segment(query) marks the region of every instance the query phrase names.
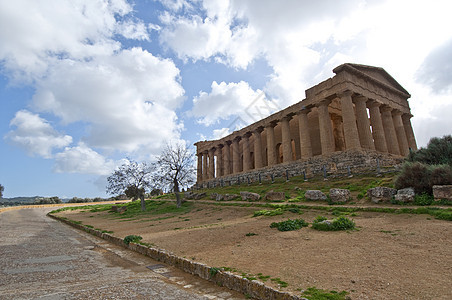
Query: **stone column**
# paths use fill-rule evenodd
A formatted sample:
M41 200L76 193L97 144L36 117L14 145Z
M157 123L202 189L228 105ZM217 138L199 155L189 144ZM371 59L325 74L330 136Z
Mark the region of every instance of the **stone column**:
M388 152L384 129L381 116L380 107L381 104L376 101L369 101L369 111L371 122L372 129L372 133L374 141L376 151L384 153Z
M208 151L204 151L203 154L203 162L202 175L203 181L209 180L208 179Z
M243 146L243 171L245 172L250 170L250 155L249 138L251 134L250 133L246 133L243 137L242 148Z
M407 156L409 153L409 147L406 135L404 126L402 120L402 114L403 113L398 110L393 110L392 115L396 134L399 145L400 154L403 156Z
M417 146L413 130L412 125L410 120L412 116L411 114L403 114L402 116L402 120L404 127L406 135L408 142L409 147L413 150L417 150Z
M335 145L335 150L339 151L343 151L346 149L345 144L345 140L343 130L343 126L342 117L338 115L332 113L331 117L333 125L333 134Z
M197 154L197 181L198 183L202 181L202 160L203 156L202 153L198 153L200 154Z
M330 116L328 110L328 106L331 101L326 99L318 103L318 110L319 124L321 144L322 154L323 155L329 154L335 151L334 139L331 121Z
M224 154L223 169L223 175L229 175L231 170L231 163L230 148L231 142L229 141L225 141L223 150Z
M217 156L216 163L216 177L218 178L222 176L223 176L223 158L222 151L223 145L221 144L216 147L216 158Z
M258 169L263 167L262 145L261 132L263 131L263 127L259 127L253 131L254 145L254 156L255 168Z
M215 167L214 158L215 148L211 148L208 152L209 159L208 166L208 178L210 179L214 179L215 177Z
M347 150L352 149L360 149L361 147L357 128L356 121L355 113L352 100L352 96L353 92L348 90L338 95L341 101L342 116L344 129L345 142Z
M308 109L302 109L302 110L298 112L299 124L300 144L301 158L305 159L308 158L312 157L312 149L310 135L309 131L308 118L307 114L312 110Z
M366 149L375 150L375 147L370 128L369 118L368 117L366 104L367 98L361 95L353 98L355 105L356 110L357 126L358 132L361 144L362 147Z
M290 121L292 117L288 116L286 116L281 119L282 138L283 156L283 162L289 162L293 160L292 155L292 149L290 132L290 128L289 121Z
M393 154L400 155L399 145L398 143L396 134L394 124L391 113L392 109L391 107L385 105L380 107L380 109L382 117L382 121L384 129L387 144L388 150L388 152Z
M267 150L268 162L268 166L272 166L276 164L275 142L274 130L275 124L271 123L265 126L267 142Z
M232 152L233 170L233 174L239 173L240 171L240 167L241 155L239 147L239 142L241 139L241 137L236 137L233 139L232 146Z

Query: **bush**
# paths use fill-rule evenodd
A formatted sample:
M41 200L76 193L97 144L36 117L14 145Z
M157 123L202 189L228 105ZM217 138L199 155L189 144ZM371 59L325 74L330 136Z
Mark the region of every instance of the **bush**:
M431 195L424 193L420 195L415 195L414 204L417 205L422 206L426 206L431 205L434 201L434 197Z
M410 153L408 160L412 162L419 162L430 165L434 165L447 164L452 166L452 135L448 135L441 138L435 137L430 140L426 148L422 148L417 151Z
M124 241L124 243L128 245L132 242L134 243L138 243L141 239L142 241L142 237L137 235L129 235L125 237L123 241Z
M430 180L430 184L433 188L433 185L445 185L452 184L452 167L448 165L438 165L436 166L435 166L431 173Z
M283 209L279 208L278 208L274 210L265 210L255 211L253 215L253 217L262 216L271 216L280 215L284 213Z
M432 188L430 184L430 177L431 171L428 166L418 162L413 163L405 163L402 170L401 174L397 178L395 182L395 189L401 189L409 187L413 187L416 194L421 194L423 193L432 194Z
M271 223L270 228L276 228L280 231L291 231L300 229L303 227L307 227L308 223L302 219L293 219L295 220L287 219L289 220L279 222L275 222Z
M314 221L312 225L312 228L317 230L326 231L350 230L355 228L355 221L351 220L344 216L341 216L331 221L328 221L326 217L320 216L318 216Z

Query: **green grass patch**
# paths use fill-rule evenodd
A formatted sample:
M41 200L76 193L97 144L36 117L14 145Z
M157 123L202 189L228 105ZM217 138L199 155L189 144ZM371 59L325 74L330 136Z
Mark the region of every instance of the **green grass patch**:
M137 235L129 235L125 237L124 240L123 240L126 245L128 245L132 242L134 243L138 243L141 239L142 241L142 237Z
M270 228L276 228L280 231L291 231L300 229L303 227L307 227L309 224L305 221L302 219L293 219L295 220L287 219L289 220L279 222L275 222L271 223Z
M284 210L281 208L277 208L273 210L263 210L255 211L253 215L253 217L262 216L273 216L280 215L284 213Z
M349 294L345 291L338 292L336 291L327 291L313 287L310 287L303 291L302 290L301 296L307 299L312 300L346 300L347 298L347 294Z
M334 231L347 230L351 230L355 229L355 222L352 220L344 216L340 216L330 221L325 217L323 216L319 216L313 221L312 228L314 229L322 231Z

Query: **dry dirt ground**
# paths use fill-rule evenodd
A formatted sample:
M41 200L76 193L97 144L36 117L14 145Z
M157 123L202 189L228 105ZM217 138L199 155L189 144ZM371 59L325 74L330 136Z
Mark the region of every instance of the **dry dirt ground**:
M131 234L143 236L143 241L185 257L205 263L213 267L229 267L248 274L276 277L289 284L281 289L299 294L299 290L311 287L328 290L347 291L352 299L452 299L452 222L439 220L427 215L394 214L361 212L349 217L354 219L359 230L347 232L321 232L308 227L295 231L281 232L268 226L273 222L301 217L310 223L319 215L334 218L329 211L304 210L301 215L287 212L282 215L267 217L252 217L253 212L263 208L243 207L227 207L196 203L190 212L179 215L160 215L131 220L119 219L108 212L66 211L57 214L98 228L113 231L115 236L124 237ZM266 284L278 287L277 283L268 279Z

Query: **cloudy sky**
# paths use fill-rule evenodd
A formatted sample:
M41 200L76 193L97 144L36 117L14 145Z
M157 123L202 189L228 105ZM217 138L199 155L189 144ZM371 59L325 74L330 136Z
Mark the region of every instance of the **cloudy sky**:
M190 145L201 139L217 138L243 125L304 99L306 89L334 75L331 69L345 62L357 63L382 67L411 93L412 121L418 144L425 147L430 137L452 134L452 1L379 0L318 0L214 0L208 1L154 0L0 0L0 184L5 186L4 197L27 196L92 197L105 196L105 178L126 157L151 161L168 141L183 141Z

